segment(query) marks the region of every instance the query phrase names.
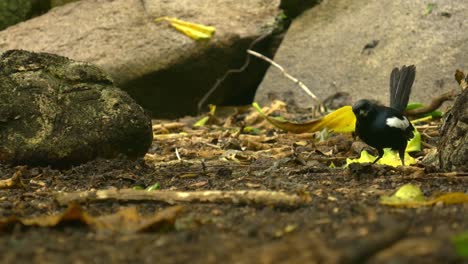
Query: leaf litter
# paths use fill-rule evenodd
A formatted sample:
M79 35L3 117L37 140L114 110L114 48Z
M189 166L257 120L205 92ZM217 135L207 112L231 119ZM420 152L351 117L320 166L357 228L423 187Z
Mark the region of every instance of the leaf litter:
M357 163L344 169L347 159L359 157L361 151L351 133L337 133L332 129L298 134L287 132L271 125L256 109L216 108L200 126L193 126L200 118L183 118L179 120L153 120L154 144L143 160L97 160L62 172L51 168L26 168L21 174L22 188L0 190L0 215L12 234L19 232L29 239L21 249L10 249L9 254L14 254L18 260L32 252L29 248L39 242L53 248L58 246L46 236L34 237L35 232L52 232L71 245L78 245L85 235L90 248L74 251L70 256L92 255L94 259L106 262L110 260L101 247L102 240L119 250L133 255L133 259L143 260L143 255L166 263L223 261L227 263L235 263L241 260L256 258L259 250L275 250L292 246L291 241L298 246L295 255L285 251L277 258L286 257L290 260L324 256L330 260L357 259L384 260L399 259L402 252L392 253L398 246L428 243L433 250L429 253L432 259L447 261L459 259L454 247L446 247L443 242L468 229L465 215L466 203L448 205L439 200L429 209L407 209L380 205L380 198L409 183L418 183L425 196L440 197L440 193L464 193L468 187L464 172L443 173L420 161L432 147L437 144L437 119L427 120L417 126L424 144L411 154L417 161L416 165L408 167L395 167L365 163ZM200 195L204 192L211 194L262 191L265 195L276 192L306 200L302 205L291 207L281 203L276 206L266 203L239 202L236 196L216 201L201 202L199 198L192 200L155 201L148 198L128 199L118 193L123 190L138 191L149 195L167 192ZM158 242L142 234L144 224L159 226L152 219L160 212L173 209L172 204L183 205L183 212L170 214L169 232L158 232ZM262 109L263 115L280 116L297 124L321 118L288 112L287 104L278 101ZM57 195L92 193L115 192L117 196L102 200L88 199L57 203ZM97 234L136 234L131 243L108 236L93 237L82 233L83 228ZM11 178L20 169L0 165L2 179ZM79 212L76 216L80 225L62 220L70 207ZM410 261L421 257L417 251L408 250L403 255ZM0 248L12 242L13 235L4 235L0 240ZM56 225L73 227L71 234L55 229ZM317 245L314 254L304 249L301 245ZM412 239L430 236L432 241ZM164 250L155 248L155 244L164 245ZM53 251L45 250L45 256L51 256ZM207 255L206 248L212 248L211 254ZM153 228L157 232L167 228ZM18 228L33 223L26 229ZM268 259L275 254L262 256ZM132 190L136 186L143 190Z

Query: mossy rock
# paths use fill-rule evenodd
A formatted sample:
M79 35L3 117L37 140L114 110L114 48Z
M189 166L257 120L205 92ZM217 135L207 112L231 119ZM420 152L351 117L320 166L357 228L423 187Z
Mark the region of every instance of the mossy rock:
M49 0L0 0L0 31L10 26L29 19L35 16L42 14L46 12L50 9L50 4Z
M57 55L45 53L35 53L18 50L11 50L1 54L0 63L0 161L15 164L49 165L62 167L85 162L99 157L112 158L122 154L134 158L144 155L152 143L151 121L142 108L123 91L113 85L112 80L99 68L88 63L78 62Z

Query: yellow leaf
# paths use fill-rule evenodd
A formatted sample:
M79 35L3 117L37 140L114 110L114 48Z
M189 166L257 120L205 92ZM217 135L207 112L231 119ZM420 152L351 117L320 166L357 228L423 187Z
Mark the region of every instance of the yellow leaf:
M335 132L353 132L355 129L355 125L356 119L351 106L344 106L328 114L321 119L309 132L317 131L326 128Z
M451 204L468 203L468 194L467 194L460 192L457 192L453 193L448 193L435 198L429 201L431 204L435 204L436 203L441 202L445 204Z
M433 205L437 203L449 204L453 204L468 203L468 194L460 192L450 193L445 194L432 199L427 199L423 194L419 187L411 184L406 184L399 188L393 195L389 196L382 196L380 200L381 204L385 205L401 207L408 207L415 208L425 206L429 206Z
M216 105L212 105L210 104L209 106L210 110L207 116L205 116L197 121L193 126L194 127L201 127L205 126L210 119L214 117L216 110Z
M387 165L391 166L396 167L401 165L401 161L397 152L390 149L384 149L384 154L382 158L378 161L377 160L377 164ZM376 158L376 157L370 154L365 150L361 151L361 156L357 159L352 159L348 158L346 161L346 166L352 163L372 163ZM407 153L405 153L405 164L408 165L416 164L416 160L413 158Z
M352 163L372 163L375 159L375 157L370 154L365 150L364 149L361 153L360 157L357 159L353 159L347 158L346 166Z
M283 130L294 133L299 133L312 132L319 131L325 128L332 131L337 132L353 132L354 130L356 120L353 112L351 106L345 106L336 110L321 118L302 123L298 123L276 118L269 117L265 115L257 103L252 103L253 106L260 114L263 117L270 123L274 126Z
M425 117L424 117L417 119L411 121L411 122L413 125L418 123L425 122L426 122L432 119L432 116L427 116Z
M427 201L419 187L411 184L405 184L396 191L393 195L389 196L381 196L380 203L384 205L404 207L418 207L427 205Z
M415 127L414 133L414 137L409 141L405 151L408 152L413 152L420 151L421 149L421 135L417 129Z
M200 127L205 126L205 125L210 118L210 116L206 116L202 118L197 121L193 126L194 127Z
M211 38L215 31L215 27L202 25L203 24L198 24L185 21L174 18L166 17L160 17L162 18L158 18L154 21L158 22L164 20L164 21L168 21L174 28L195 40L203 39L207 39Z
M421 190L418 186L411 184L405 184L397 190L393 196L396 198L403 200L423 201L426 199L425 198Z

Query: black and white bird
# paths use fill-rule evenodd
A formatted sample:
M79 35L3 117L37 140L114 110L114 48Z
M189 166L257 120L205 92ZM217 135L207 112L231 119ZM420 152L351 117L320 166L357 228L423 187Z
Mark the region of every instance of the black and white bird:
M416 69L414 65L400 67L401 69L395 68L392 70L390 78L390 107L377 104L365 99L360 100L353 105L352 109L356 117L356 122L355 131L361 140L378 150L378 156L374 163L381 159L384 153L384 148L390 148L397 151L404 167L404 156L408 141L414 136L414 128L408 118L402 115L407 106L413 83L415 79Z

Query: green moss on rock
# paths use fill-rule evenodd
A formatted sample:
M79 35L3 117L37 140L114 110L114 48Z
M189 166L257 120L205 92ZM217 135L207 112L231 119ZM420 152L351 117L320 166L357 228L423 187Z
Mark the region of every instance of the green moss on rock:
M0 58L0 141L0 160L16 164L32 164L65 166L82 163L98 157L111 158L121 154L131 157L143 156L151 145L152 140L151 121L142 108L138 105L123 91L115 87L107 75L97 67L87 63L77 62L52 54L12 50L4 53Z

